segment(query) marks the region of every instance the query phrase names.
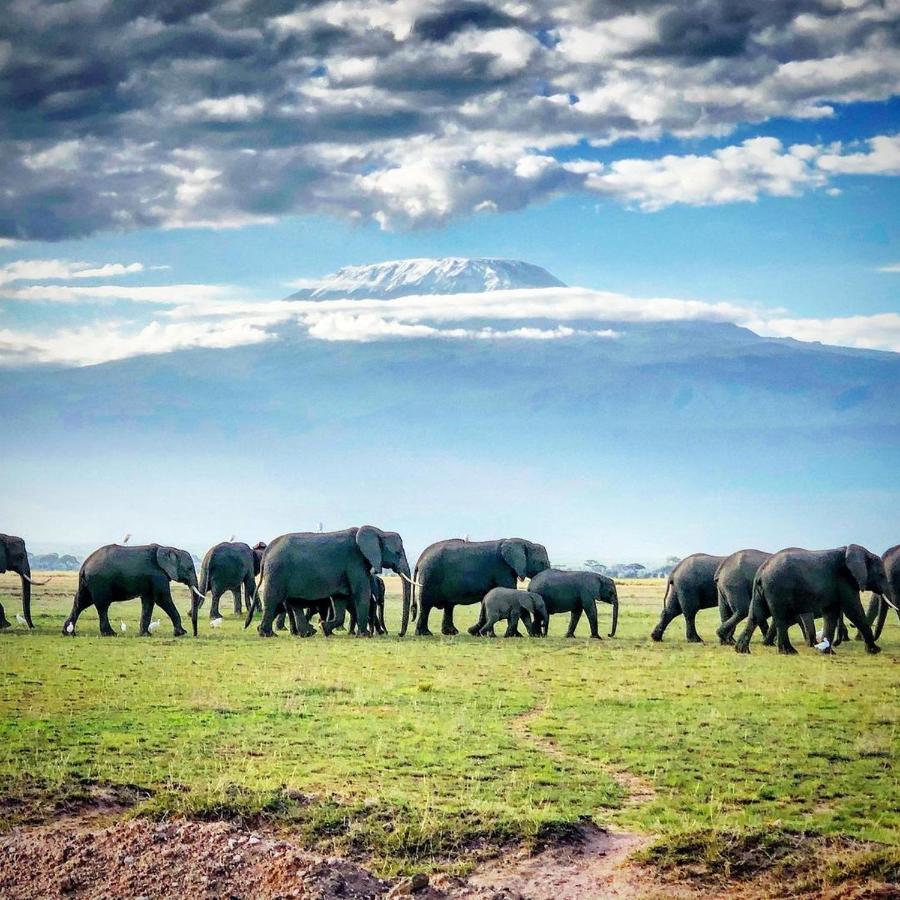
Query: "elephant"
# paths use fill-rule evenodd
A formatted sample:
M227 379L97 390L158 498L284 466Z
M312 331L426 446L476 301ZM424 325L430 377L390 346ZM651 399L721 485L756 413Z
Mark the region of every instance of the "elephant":
M804 614L821 614L825 619L824 637L827 642L825 652L832 652L838 621L841 613L861 631L868 653L879 652L860 600L860 591L867 590L884 595L888 587L884 563L881 558L860 545L852 544L845 547L818 551L811 551L794 548L777 552L759 568L754 580L750 614L745 627L735 646L737 653L749 653L751 639L755 628L771 614L777 633L778 653L793 654L797 652L789 641L788 628L793 620Z
M171 618L176 638L187 633L182 627L181 618L171 596L170 581L176 581L187 586L192 593L191 618L193 634L197 636L197 613L205 597L200 592L194 563L190 553L184 550L156 544L140 546L106 545L93 552L83 563L79 572L78 585L71 612L63 627L63 635L74 634L77 621L82 611L92 605L97 607L101 636L116 636L108 617L109 604L140 597L142 606L139 635L148 637L153 608L156 604Z
M873 628L874 639L878 640L884 627L889 607L895 609L900 620L900 545L896 545L887 550L882 557L887 577L887 594L873 594L867 612L867 620ZM857 634L857 640L862 639L862 634Z
M220 618L219 601L224 592L232 592L234 614L242 614L241 590L243 586L244 598L247 609L251 605L256 586L255 576L259 574L261 561L266 545L261 542L252 547L242 542L222 542L211 548L206 554L201 565L199 579L199 589L204 596L212 590L212 602L210 612L210 619Z
M381 635L388 634L384 619L385 585L383 578L377 575L372 575L372 591L369 617L369 633ZM348 609L350 620L349 633L354 635L357 631L357 625L355 609L351 604Z
M587 616L591 638L599 640L597 617L597 600L612 604L612 622L609 637L615 636L617 626L619 603L615 582L609 577L591 571L567 571L556 569L548 569L535 576L530 582L529 591L536 592L543 597L548 613L544 626L544 635L548 631L550 614L570 612L570 620L566 637L573 637L582 613Z
M500 620L505 619L509 622L504 637L522 637L517 628L520 616L532 637L542 637L544 624L547 618L547 608L540 594L530 591L520 591L515 588L497 587L490 590L483 598L483 617L485 622L478 634L495 637L494 625Z
M427 625L431 608L443 609L442 633L446 635L459 634L453 623L453 610L456 605L481 604L486 593L493 587L515 588L519 579L530 578L551 567L544 545L517 538L476 542L460 539L444 540L431 545L423 551L417 563L413 577L412 602L412 617L416 618L416 588L419 588L418 618L415 634L432 635ZM405 636L410 616L410 605L404 597L400 636ZM477 624L469 628L469 634L477 635L485 624L482 607Z
M40 586L48 582L40 582L32 580L30 565L25 543L21 537L4 534L0 534L0 574L10 571L19 575L22 589L22 602L23 616L29 628L33 630L34 626L31 615L31 589L32 585ZM2 604L0 604L0 629L8 628L11 624L6 618Z
M718 598L715 577L716 572L726 557L699 553L687 557L680 562L668 576L661 615L658 623L651 633L651 638L655 641L661 641L668 625L674 618L683 613L685 618L686 639L690 642L703 642L696 630L695 620L697 612L702 609L712 608L718 606Z
M714 575L721 621L717 634L722 645L733 645L736 626L749 615L753 582L759 567L773 555L769 553L753 549L745 549L736 552L725 558L718 567Z
M258 631L264 637L273 637L272 623L283 606L291 610L301 634L313 632L301 607L330 596L333 607L332 615L321 625L326 637L343 624L348 602L355 605L360 636L368 636L372 588L371 575L380 573L385 566L404 578L404 604L409 602L410 569L400 535L366 525L328 533L297 533L282 535L269 544L263 556L260 576L261 582L247 620L248 625L256 603L262 603L263 615Z

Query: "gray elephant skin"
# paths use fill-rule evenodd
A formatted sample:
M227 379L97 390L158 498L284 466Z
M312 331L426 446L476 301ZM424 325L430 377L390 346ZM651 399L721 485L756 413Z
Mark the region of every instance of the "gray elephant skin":
M385 595L385 584L383 578L374 574L371 579L372 589L369 616L369 635L383 635L388 633L384 617ZM349 634L357 634L357 623L355 609L351 604L348 608L350 619Z
M282 535L269 544L263 556L257 599L263 606L263 617L258 629L262 636L273 636L272 623L282 607L291 611L300 633L306 635L313 633L303 609L327 598L331 598L332 616L322 623L323 633L327 636L343 624L348 603L355 605L359 634L368 636L372 589L371 576L387 568L404 577L404 603L408 604L410 570L400 534L366 526L327 533L297 533Z
M874 594L870 602L867 612L867 620L873 627L873 635L875 640L879 639L885 624L889 607L894 608L900 620L900 545L896 545L887 550L882 556L887 578L887 594ZM862 635L858 634L856 639L862 639Z
M170 617L176 637L185 634L178 611L171 597L170 582L175 581L187 586L192 593L191 618L193 633L197 635L197 613L204 599L199 590L193 559L188 551L156 544L139 546L107 545L96 550L84 561L79 572L78 585L71 613L63 627L63 634L73 634L80 614L88 607L95 606L98 613L101 635L116 636L107 617L110 603L140 598L142 607L139 634L144 636L148 635L154 605L158 606Z
M31 577L31 571L25 541L20 537L12 535L0 534L0 574L10 571L19 575L22 589L22 614L29 628L34 628L31 613L31 585L41 585L47 582L35 582ZM11 624L6 618L2 604L0 604L0 629L8 628Z
M822 615L825 621L824 636L828 643L825 652L830 652L835 640L835 633L842 614L861 631L868 653L879 652L860 600L860 590L882 594L887 591L887 579L883 560L860 545L852 544L846 547L817 551L810 551L793 548L776 553L760 567L754 580L750 615L735 648L739 653L748 653L751 638L756 627L771 614L776 631L778 653L796 654L788 636L788 626L803 614Z
M220 617L219 600L224 593L231 592L233 596L233 612L238 615L243 612L241 596L242 589L245 606L249 610L256 588L256 577L259 573L262 558L266 545L261 542L251 548L248 544L241 542L222 542L209 549L202 562L199 577L199 590L204 596L211 591L213 596L210 611L211 620Z
M484 596L494 587L516 588L517 580L533 577L551 566L544 545L518 538L497 540L474 542L458 539L439 541L425 549L418 560L413 577L415 584L412 596L412 616L416 619L416 599L418 599L418 617L415 633L422 636L431 635L428 625L430 612L434 608L443 610L442 633L446 635L459 634L453 622L453 611L456 605L482 604ZM410 616L410 604L404 595L400 636L405 636ZM483 607L478 622L468 630L470 634L478 634L484 625Z
M726 557L698 553L685 558L673 569L667 580L662 612L658 623L650 635L654 641L661 641L668 624L680 614L684 614L686 638L689 642L702 642L702 638L697 633L695 621L697 612L702 609L712 608L718 606L718 596L715 578L716 572Z
M587 571L578 572L548 569L532 578L528 589L541 595L546 605L548 616L544 628L544 634L548 629L550 615L570 612L569 626L566 633L567 638L573 637L582 613L588 618L591 638L599 640L597 613L597 601L612 604L612 622L609 637L616 636L619 602L614 580L601 574Z
M763 563L770 559L773 554L755 549L744 549L732 554L724 559L718 567L714 575L721 621L717 634L722 645L734 645L734 631L740 623L748 617L751 603L753 582L757 572Z
M532 637L542 636L545 622L547 618L547 610L541 595L531 591L521 591L515 588L498 587L488 591L483 600L483 616L485 623L478 634L495 637L494 627L498 621L507 620L508 625L504 637L522 637L518 629L518 623L520 618L524 621L529 633Z

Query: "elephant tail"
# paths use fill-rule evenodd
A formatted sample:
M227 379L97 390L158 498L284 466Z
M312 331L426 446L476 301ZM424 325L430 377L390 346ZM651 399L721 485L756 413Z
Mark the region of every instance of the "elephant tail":
M260 585L257 583L250 602L248 606L247 614L245 620L244 627L245 629L249 627L253 619L255 611L260 605L259 594Z
M662 601L662 607L665 608L671 592L674 594L674 582L671 574L667 577L666 589Z
M767 619L769 611L761 578L757 577L754 579L751 596L751 607L754 618L760 621Z
M199 592L205 597L210 588L209 583L210 553L208 552L204 557L202 561L199 576Z

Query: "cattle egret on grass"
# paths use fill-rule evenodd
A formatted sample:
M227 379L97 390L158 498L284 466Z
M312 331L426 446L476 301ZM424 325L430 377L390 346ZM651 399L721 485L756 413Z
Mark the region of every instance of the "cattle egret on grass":
M27 621L24 616L20 614L16 614L16 619L19 624L24 626L27 625Z
M73 634L75 629L74 624L70 622L66 625L65 629L68 634Z
M154 620L149 623L148 629L151 633L158 629L160 625L160 620Z
M214 628L219 628L224 620L220 617L210 621L210 626Z

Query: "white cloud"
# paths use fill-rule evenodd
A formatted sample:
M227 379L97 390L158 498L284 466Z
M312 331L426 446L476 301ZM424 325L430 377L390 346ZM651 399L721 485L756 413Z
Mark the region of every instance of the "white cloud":
M867 316L857 316L826 318L774 318L766 320L747 322L747 327L763 336L790 337L802 341L816 341L826 344L863 349L873 349L900 352L900 313L884 313Z
M872 175L900 175L900 134L891 136L878 136L868 140L869 148L868 152L839 153L826 153L818 158L818 167L833 174Z
M137 273L144 270L144 265L138 262L126 264L112 263L97 265L84 262L72 262L55 259L32 259L30 260L18 260L0 267L0 285L18 281L59 280L74 278L98 278L113 277Z
M877 271L884 273L900 273L900 263L895 263L893 264L889 264L878 268Z
M221 98L207 98L190 105L181 110L181 117L189 120L196 117L213 121L247 121L258 117L263 112L265 105L263 100L258 97L239 94Z
M162 323L155 321L137 330L124 325L111 323L59 331L47 336L0 329L0 365L47 364L70 366L85 366L147 354L155 354L195 348L227 348L270 341L274 336L265 328L269 320L248 318L221 322L199 321L180 323Z
M98 285L90 286L56 285L44 284L2 289L3 298L17 301L56 302L64 303L123 300L141 303L173 304L209 301L233 297L233 290L228 286L200 284L176 284L153 286Z

